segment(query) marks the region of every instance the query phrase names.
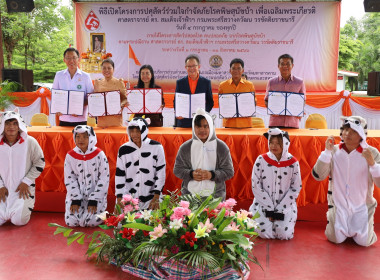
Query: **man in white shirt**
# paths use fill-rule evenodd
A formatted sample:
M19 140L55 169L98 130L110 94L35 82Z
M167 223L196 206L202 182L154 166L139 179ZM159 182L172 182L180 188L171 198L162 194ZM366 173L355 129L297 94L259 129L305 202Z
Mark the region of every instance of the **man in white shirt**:
M63 115L60 113L56 113L59 117L59 124L56 125L64 126L68 126L87 125L87 93L90 93L94 91L94 89L90 75L88 73L84 72L78 68L79 58L79 51L76 49L71 47L64 50L64 61L67 65L67 69L57 72L54 79L53 85L53 89L67 90L84 91L85 93L85 101L84 106L83 115L80 116L76 115Z

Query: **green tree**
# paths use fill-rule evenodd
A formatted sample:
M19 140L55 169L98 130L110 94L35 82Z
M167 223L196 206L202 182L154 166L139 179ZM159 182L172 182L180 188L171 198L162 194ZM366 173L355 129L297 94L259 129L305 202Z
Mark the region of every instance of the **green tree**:
M367 80L369 72L379 70L380 68L380 13L367 13L362 19L357 21L355 18L351 17L345 26L341 28L339 52L339 69L345 70L354 71L359 73L359 82L362 83Z
M60 6L56 1L44 0L35 0L35 9L29 13L6 13L5 1L1 0L1 5L2 13L1 15L4 51L7 63L9 68L21 68L34 70L34 77L35 81L48 82L53 80L55 72L63 68L62 53L69 45L73 43L73 12L72 7Z

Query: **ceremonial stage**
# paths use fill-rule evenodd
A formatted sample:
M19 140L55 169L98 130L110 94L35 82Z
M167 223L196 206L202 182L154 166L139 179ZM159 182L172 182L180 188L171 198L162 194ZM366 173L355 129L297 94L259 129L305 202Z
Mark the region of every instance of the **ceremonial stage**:
M325 215L327 208L326 204L328 179L321 182L315 181L310 172L320 154L324 149L327 136L334 135L337 144L340 140L338 130L286 129L289 133L291 142L289 152L299 159L303 186L297 201L299 210L299 220L326 221ZM44 152L46 164L45 168L41 175L36 181L36 200L35 211L56 212L64 212L64 205L65 191L63 167L66 153L74 147L72 128L62 127L30 127L27 132L37 139ZM258 156L268 151L268 143L263 134L268 129L230 129L222 128L216 130L217 136L229 146L235 171L234 177L226 183L227 187L227 198L234 198L238 203L238 207L248 209L253 199L251 188L251 176L253 164ZM174 176L173 169L177 152L181 144L191 138L191 129L165 127L167 128L150 128L148 137L161 143L164 147L166 159L166 180L164 193L180 189L181 180ZM97 146L105 152L109 161L111 177L109 191L109 204L108 211L112 210L115 199L114 195L116 162L118 148L128 140L126 128L111 128L105 129L95 128L98 141ZM380 131L369 129L367 142L380 150ZM374 195L379 202L380 196L380 189L375 187ZM380 214L376 212L375 221L380 223Z

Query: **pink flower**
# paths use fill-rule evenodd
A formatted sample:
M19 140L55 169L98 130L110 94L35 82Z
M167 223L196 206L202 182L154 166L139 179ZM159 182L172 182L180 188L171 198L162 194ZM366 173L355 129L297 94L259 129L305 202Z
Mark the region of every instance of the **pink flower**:
M130 194L127 194L123 196L122 200L124 203L132 201L133 198L132 197Z
M217 208L218 209L226 208L224 209L228 210L232 210L232 209L236 204L237 203L235 199L231 198L227 200L226 201L219 204Z
M138 211L135 215L135 219L136 217L138 219L143 217L143 214L139 212Z
M161 224L160 224L156 227L155 227L153 232L149 232L150 238L154 240L155 240L160 237L162 237L166 232L167 234L167 229L163 229Z
M207 222L204 224L200 222L199 224L201 228L206 227L207 229L206 228L206 233L210 233L212 230L216 230L216 229L212 223L210 223L210 219L209 218L205 221Z
M237 224L234 222L233 222L225 228L225 230L230 231L239 231L239 225L235 225Z
M181 201L180 200L179 205L184 208L189 208L190 203L187 201Z
M133 197L132 202L134 205L138 205L139 203L139 199L138 198L134 198Z
M187 216L191 214L191 210L187 208L179 207L177 207L173 209L174 213L171 215L170 220L174 220L175 219L179 220L183 218L185 216Z
M235 199L231 198L229 198L229 199L225 201L225 202L227 206L227 207L232 209L237 203Z
M134 209L137 210L139 210L139 205L134 205Z
M125 206L124 209L124 213L128 213L132 211L133 210L133 206L129 204Z

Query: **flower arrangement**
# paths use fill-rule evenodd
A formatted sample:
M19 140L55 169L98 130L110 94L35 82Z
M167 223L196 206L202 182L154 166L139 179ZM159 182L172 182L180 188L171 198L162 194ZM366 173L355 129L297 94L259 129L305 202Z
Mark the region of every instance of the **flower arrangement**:
M89 55L86 53L81 53L81 58L84 59L89 59Z
M107 54L103 54L101 58L104 59L108 59L106 58L112 57L112 53L105 53Z
M236 279L232 277L222 278L216 278L217 275L241 275L247 277L249 270L248 262L259 264L252 252L253 240L258 235L255 231L257 224L255 220L258 216L244 210L234 212L233 208L236 203L235 199L229 199L223 202L219 199L215 199L211 196L205 199L194 195L180 196L174 193L164 197L158 209L139 211L138 200L129 195L124 196L120 205L116 205L116 214L104 213L98 216L105 222L100 227L105 230L111 231L112 235L104 231L96 231L87 236L90 240L87 252L89 257L95 254L98 261L105 261L121 266L123 270L140 277L147 279L177 279L180 270L180 279ZM63 227L56 224L48 224L57 228L54 234L62 233L68 240L68 245L75 241L83 245L86 233L76 232L70 235L73 229Z

